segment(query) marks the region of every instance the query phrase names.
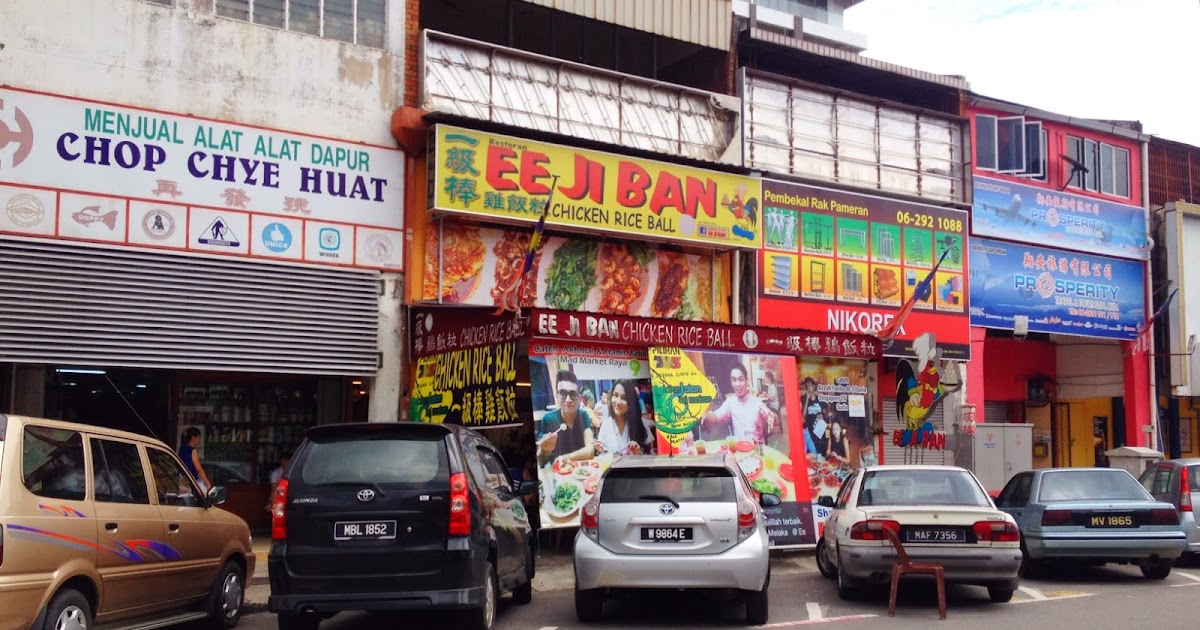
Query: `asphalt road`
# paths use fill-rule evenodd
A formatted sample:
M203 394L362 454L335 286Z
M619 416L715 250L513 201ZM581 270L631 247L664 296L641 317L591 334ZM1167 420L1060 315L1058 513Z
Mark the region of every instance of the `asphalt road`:
M1107 565L1103 567L1063 569L1043 580L1026 580L1010 604L992 604L983 588L951 586L948 593L948 618L944 623L938 620L936 592L931 583L913 582L902 586L895 619L887 619L887 594L883 589L858 601L840 601L834 583L815 573L797 573L772 576L770 623L762 628L820 627L870 628L882 623L897 629L926 630L931 627L988 630L1019 630L1023 628L1102 629L1152 627L1156 630L1196 630L1200 613L1200 567L1178 567L1165 581L1146 580L1135 566ZM685 593L660 593L607 603L601 623L581 624L574 614L572 590L536 591L532 605L517 606L503 598L496 625L497 630L571 630L597 628L627 628L633 630L681 630L687 628L746 628L742 603ZM380 618L365 614L343 614L321 623L321 630L372 630L382 627L438 628L448 630L459 626L453 617L431 614L397 615ZM247 630L276 629L274 614L257 614L244 617L239 628Z

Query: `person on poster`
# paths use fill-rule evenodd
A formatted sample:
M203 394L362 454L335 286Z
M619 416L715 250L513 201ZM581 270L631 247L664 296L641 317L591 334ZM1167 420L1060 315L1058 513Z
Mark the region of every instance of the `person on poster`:
M820 455L817 444L824 432L824 427L819 434L817 428L818 421L822 418L823 409L818 397L817 385L813 377L806 377L803 381L804 391L802 395L801 409L803 414L803 423L806 454Z
M848 460L849 444L848 435L844 430L839 419L833 418L829 425L827 436L823 441L821 452L828 460L837 459L844 461Z
M578 380L572 372L563 370L557 374L557 408L546 414L540 421L538 431L539 438L537 458L539 467L559 458L573 461L592 458L595 454L593 427L593 419L586 409L580 407L581 394Z
M773 432L777 425L778 415L772 411L762 399L751 393L746 369L740 364L734 366L730 371L730 382L734 394L727 397L720 407L714 412L708 412L705 416L705 425L729 424L731 433L736 438L749 440L757 444L765 443L767 435Z
M595 445L597 453L609 452L615 455L642 454L648 447L647 433L643 424L637 389L632 381L621 380L616 382L609 394L610 413L608 418L602 420Z

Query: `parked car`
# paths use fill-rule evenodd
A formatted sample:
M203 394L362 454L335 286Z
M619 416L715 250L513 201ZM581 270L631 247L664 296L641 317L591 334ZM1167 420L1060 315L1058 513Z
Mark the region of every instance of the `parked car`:
M1037 577L1049 561L1072 561L1092 563L1137 563L1146 578L1165 579L1186 545L1186 537L1180 525L1179 513L1172 504L1156 500L1127 470L1106 468L1056 468L1022 472L1010 479L997 499L997 506L1017 519L1021 532L1022 577Z
M578 618L586 622L600 619L605 599L615 591L627 589L737 589L745 600L747 619L750 624L764 624L768 622L769 542L762 508L780 505L780 498L772 494L758 495L750 486L732 454L687 456L634 455L618 458L602 477L597 491L581 508L581 526L574 545L575 605Z
M837 579L839 595L844 599L855 598L863 585L888 583L896 553L883 530L895 532L913 562L933 562L943 565L945 582L985 586L993 602L1009 602L1018 585L1018 570L1020 565L1019 534L1015 520L996 508L973 472L958 467L925 465L872 466L860 470L845 480L836 498L820 497L818 504L832 509L816 550L818 568L826 578Z
M280 630L315 629L321 620L343 611L397 611L417 609L457 610L469 627L487 630L494 625L498 597L511 591L515 603L530 603L535 572L532 531L519 493L499 452L480 434L460 426L394 422L322 425L309 429L276 489L271 508L273 542L268 559L270 584L269 611L276 613Z
M88 630L98 623L149 629L202 619L219 630L234 628L241 618L246 576L253 574L255 563L248 526L242 519L215 506L224 501L225 489L217 487L204 496L175 453L162 442L148 437L89 425L0 414L0 628L29 628L33 630Z
M1200 525L1197 521L1193 508L1194 493L1200 493L1200 458L1167 460L1147 467L1138 480L1157 500L1172 503L1178 510L1182 527L1187 537L1187 545L1183 555L1192 558L1200 557Z

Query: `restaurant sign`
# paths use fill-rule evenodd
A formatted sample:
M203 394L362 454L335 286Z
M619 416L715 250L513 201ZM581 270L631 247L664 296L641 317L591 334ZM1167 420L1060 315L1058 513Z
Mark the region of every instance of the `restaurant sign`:
M757 249L761 242L761 185L759 179L691 167L509 137L445 125L437 125L430 163L430 210L490 217L505 221L531 223L538 221L549 202L546 221L551 226L593 233L597 231L644 238L697 243L726 248ZM551 200L551 187L557 176L557 185Z

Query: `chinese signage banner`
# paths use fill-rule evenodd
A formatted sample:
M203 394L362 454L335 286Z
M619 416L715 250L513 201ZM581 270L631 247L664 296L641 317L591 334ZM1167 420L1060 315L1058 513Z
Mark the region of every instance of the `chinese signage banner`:
M725 265L714 265L714 255L667 251L634 241L611 242L546 237L527 280L521 275L531 235L528 231L484 227L451 221L429 223L426 235L426 258L422 299L447 304L469 304L497 307L508 303L577 311L711 322L719 313L713 296L728 294Z
M1029 331L1056 333L1129 340L1137 337L1137 328L1145 320L1144 297L1144 263L1134 261L1102 257L973 237L971 241L971 323L977 326L1012 329L1014 315L1029 315Z
M913 353L912 340L925 331L934 331L943 342L947 357L959 360L970 359L966 241L968 225L968 213L952 209L764 179L763 231L765 244L760 254L759 323L763 325L862 334L870 334L886 325L932 269L943 252L949 252L934 278L932 294L925 301L918 301L889 353L907 357Z
M530 375L542 529L579 526L579 509L597 490L601 475L618 456L654 451L650 378L646 349L536 340L530 343Z
M1148 260L1149 254L1145 209L1139 207L975 175L974 180L974 202L972 216L972 234L1024 242L1033 242L1059 248L1139 260Z
M0 146L0 233L46 238L68 239L119 246L144 247L395 270L402 268L404 158L400 151L179 115L0 88Z
M757 249L761 242L760 179L654 161L527 140L439 124L430 160L431 209L526 223L538 222L548 202L547 225L589 233L602 232L617 234L624 238L641 238L698 243L725 248ZM559 178L551 201L550 194L555 175Z

